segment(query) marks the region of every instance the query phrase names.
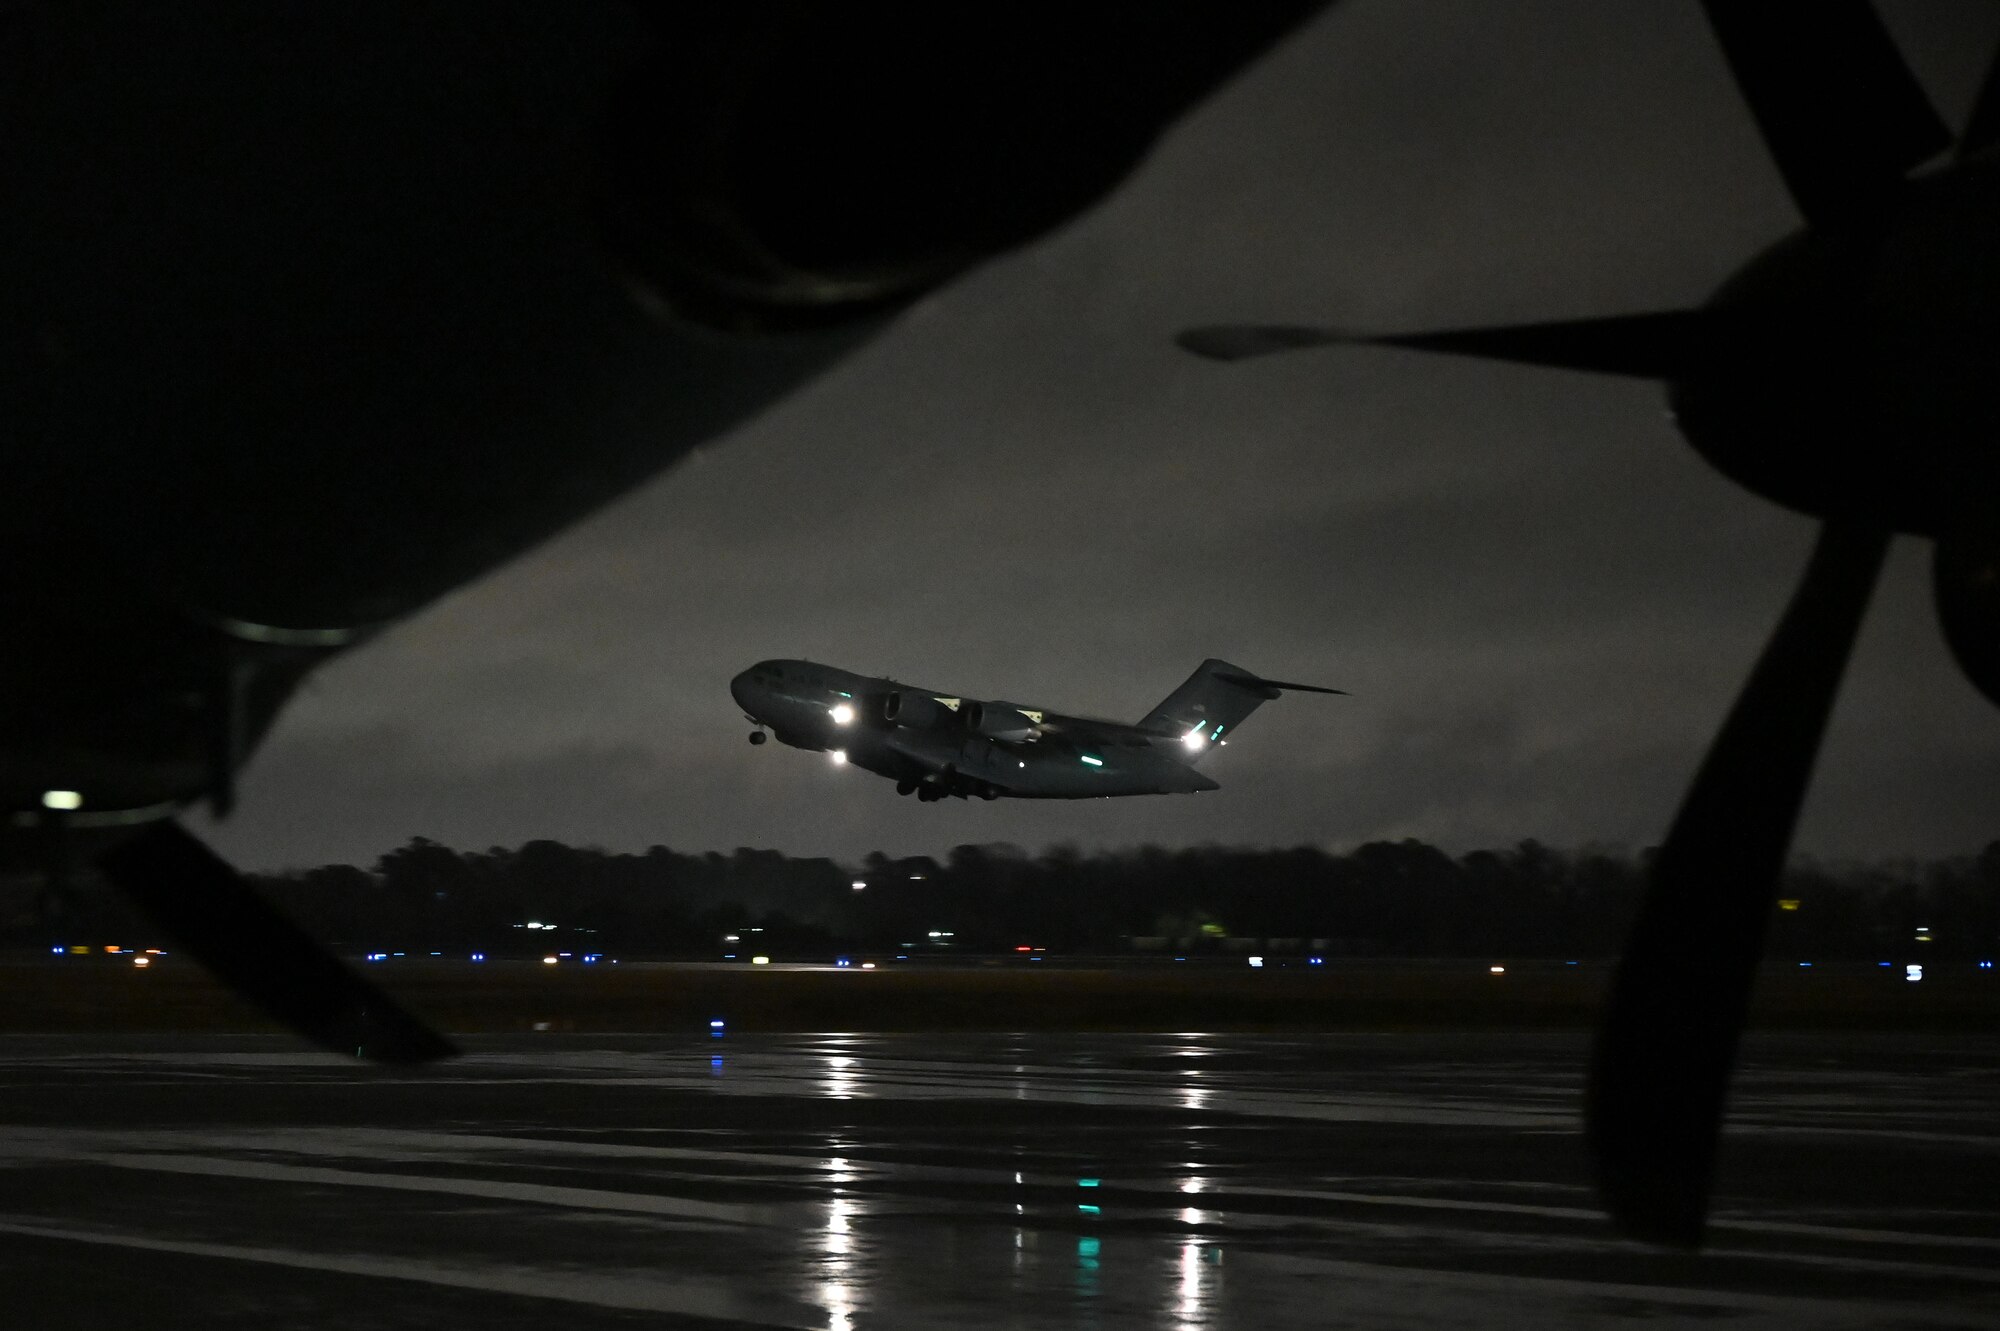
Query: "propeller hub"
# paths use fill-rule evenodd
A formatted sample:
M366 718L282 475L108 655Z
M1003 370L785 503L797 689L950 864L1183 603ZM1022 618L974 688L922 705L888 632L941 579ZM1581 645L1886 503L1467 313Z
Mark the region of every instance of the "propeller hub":
M1807 514L1935 537L1977 526L2000 498L2000 399L1991 387L2000 359L2000 160L1989 157L1910 187L1895 209L1864 228L1833 233L1804 229L1767 250L1722 286L1702 313L1709 333L1670 385L1670 400L1682 431L1704 458L1734 480L1768 499Z

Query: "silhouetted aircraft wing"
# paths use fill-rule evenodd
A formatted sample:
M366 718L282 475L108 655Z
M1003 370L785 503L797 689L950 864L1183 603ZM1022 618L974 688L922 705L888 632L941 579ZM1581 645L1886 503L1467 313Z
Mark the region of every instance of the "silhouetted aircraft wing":
M204 796L226 812L236 775L299 682L323 661L545 539L791 391L929 289L1075 216L1113 190L1172 121L1320 6L1313 0L1210 6L1009 6L540 4L522 0L275 6L256 0L10 6L0 51L0 164L11 187L0 217L0 416L7 481L0 503L0 624L0 859L36 863L48 845L110 850L106 870L227 981L317 1042L391 1060L433 1056L447 1048L296 932L182 833L123 826Z

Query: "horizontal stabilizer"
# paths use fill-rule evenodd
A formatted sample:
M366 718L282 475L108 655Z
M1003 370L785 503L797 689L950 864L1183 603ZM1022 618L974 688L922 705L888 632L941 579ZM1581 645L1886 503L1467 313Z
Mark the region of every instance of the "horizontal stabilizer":
M1276 698L1278 691L1295 691L1348 696L1348 691L1321 686L1270 680L1244 673L1230 672L1217 672L1212 677L1223 682L1253 689L1269 691L1269 697Z
M1365 340L1336 330L1294 326L1240 326L1211 326L1184 330L1174 338L1182 348L1205 358L1222 361L1236 361L1279 352Z
M1698 311L1671 311L1537 324L1373 336L1297 326L1218 326L1185 330L1175 339L1184 349L1212 359L1231 361L1296 349L1338 344L1391 346L1546 366L1660 379L1672 378L1685 370L1702 339L1704 316Z

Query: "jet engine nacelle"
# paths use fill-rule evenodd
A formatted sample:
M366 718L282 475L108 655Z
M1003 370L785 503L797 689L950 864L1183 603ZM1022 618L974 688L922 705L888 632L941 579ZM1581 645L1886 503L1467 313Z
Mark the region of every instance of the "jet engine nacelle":
M1007 703L968 701L963 704L961 713L966 729L985 738L1001 740L1023 740L1034 734L1036 721L1021 709Z
M956 724L957 719L952 710L946 707L931 695L916 690L896 689L881 695L878 714L884 722L917 729L941 729Z

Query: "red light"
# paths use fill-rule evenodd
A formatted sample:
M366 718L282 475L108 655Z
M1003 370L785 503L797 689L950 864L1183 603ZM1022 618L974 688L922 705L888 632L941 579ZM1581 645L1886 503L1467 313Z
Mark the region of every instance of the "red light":
M1027 945L1019 945L1014 950L1019 953L1025 953L1030 952L1034 949Z

